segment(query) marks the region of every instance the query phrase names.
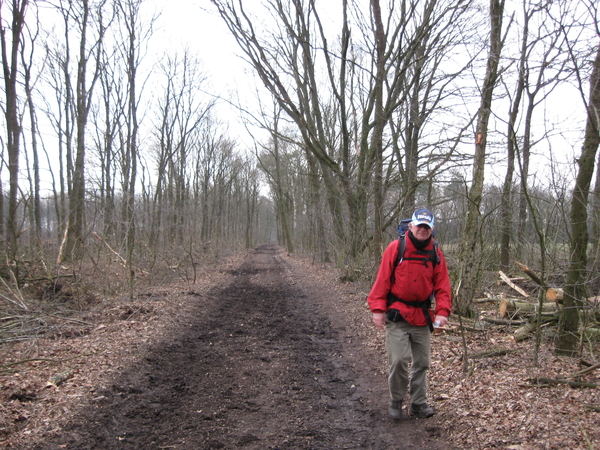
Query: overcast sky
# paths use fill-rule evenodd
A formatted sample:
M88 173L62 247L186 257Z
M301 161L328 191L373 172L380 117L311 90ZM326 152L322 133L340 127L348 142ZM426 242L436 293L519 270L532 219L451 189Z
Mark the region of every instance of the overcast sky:
M150 0L162 14L157 23L158 28L155 34L159 39L160 43L171 50L188 45L204 63L204 67L216 94L226 97L232 96L234 91L244 92L250 103L254 101L252 78L253 72L238 55L240 51L222 19L218 15L209 0ZM222 105L219 110L220 119L229 121L234 135L242 135L241 139L250 141L239 123L237 111ZM340 8L338 2L321 2L324 20L335 22L335 17ZM551 109L545 113L564 115L564 107L581 108L580 103L571 96L560 108ZM256 6L260 7L260 0L253 0L247 5ZM561 88L572 92L571 88L566 86Z
M230 34L223 20L216 13L209 0L151 0L160 16L156 23L155 40L153 46L158 54L165 50L183 49L187 45L203 62L204 72L208 78L212 94L228 98L234 97L238 89L248 92L248 86L252 73L242 59L238 56L239 52L236 42ZM222 102L218 108L218 114L221 120L229 122L231 132L245 141L249 140L240 123L238 111Z
M159 34L165 37L171 49L187 44L194 50L203 61L207 72L216 84L223 88L235 83L236 74L241 68L241 60L235 56L236 48L235 43L222 20L211 7L208 0L157 0L158 5L163 5L162 14L158 21L160 27Z
M203 63L204 71L210 83L210 94L234 99L236 91L244 93L245 104L256 104L254 89L254 72L238 55L240 51L224 22L218 15L209 0L144 0L143 5L144 11L147 15L160 14L156 22L149 52L145 59L150 64L154 64L165 53L181 52L187 46ZM239 112L222 101L218 107L216 114L221 121L227 122L229 129L228 136L241 142L237 149L241 151L253 147L252 140L242 125ZM570 165L573 159L572 151L579 153L581 144L581 126L576 124L566 128L577 136L562 134L555 138L554 157L564 157ZM569 114L567 110L581 108L581 103L575 93L560 103L560 108L555 101L544 112L542 119L554 123L559 121L551 116L559 114L574 118L577 114ZM336 22L335 16L339 13L340 3L334 0L320 2L323 18L327 22ZM260 7L262 0L248 0L246 4ZM325 23L334 34L339 28L335 24ZM265 140L265 133L254 130L261 140ZM549 161L543 161L544 166Z

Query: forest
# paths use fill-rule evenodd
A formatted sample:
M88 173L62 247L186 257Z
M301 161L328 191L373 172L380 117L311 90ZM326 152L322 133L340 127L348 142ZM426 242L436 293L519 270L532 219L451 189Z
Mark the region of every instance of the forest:
M538 345L549 345L558 356L597 358L597 318L600 287L600 9L596 0L446 0L354 1L289 0L185 2L208 21L218 21L232 37L249 79L238 81L244 95L211 91L211 71L192 47L157 49L155 32L162 22L157 3L140 0L1 0L0 7L2 82L0 233L0 346L32 338L39 330L40 303L47 315L61 308L59 290L81 297L93 295L134 299L147 281L168 268L192 285L207 258L269 242L342 270L345 281L372 282L382 251L396 235L399 222L419 207L429 207L436 214L436 237L448 259L454 293L454 315L467 321L477 318L477 303L499 271L511 280L524 276L536 284L529 298L536 312L529 332ZM543 313L549 292L560 292L561 307L554 313L556 333L551 340L542 340L547 318ZM222 104L235 110L249 137L243 139L229 128Z

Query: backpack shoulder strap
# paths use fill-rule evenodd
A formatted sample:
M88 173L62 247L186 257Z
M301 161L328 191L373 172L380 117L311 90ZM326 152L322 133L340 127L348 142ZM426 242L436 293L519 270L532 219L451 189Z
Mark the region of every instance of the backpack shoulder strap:
M406 242L405 240L406 234L409 228L409 225L413 218L407 218L400 221L398 228L398 252L396 258L394 262L393 269L391 275L391 284L395 284L395 271L398 265L402 262L404 254L406 247Z
M438 241L434 240L434 245L433 252L431 260L435 268L435 265L440 263L440 259L438 251L439 247Z
M406 246L406 235L407 234L403 233L398 235L398 250L397 255L395 259L391 275L391 284L393 285L395 282L395 271L398 266L402 261L405 252Z

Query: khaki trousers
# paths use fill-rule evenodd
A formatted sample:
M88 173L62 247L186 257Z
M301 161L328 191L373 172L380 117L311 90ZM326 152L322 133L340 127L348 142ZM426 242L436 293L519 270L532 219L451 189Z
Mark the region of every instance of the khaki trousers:
M427 403L428 386L427 373L430 366L430 350L431 334L428 326L413 326L405 322L388 322L386 324L386 346L389 364L388 384L392 401L403 401L410 382L410 391L411 403L416 404ZM412 358L410 373L409 378L409 364Z

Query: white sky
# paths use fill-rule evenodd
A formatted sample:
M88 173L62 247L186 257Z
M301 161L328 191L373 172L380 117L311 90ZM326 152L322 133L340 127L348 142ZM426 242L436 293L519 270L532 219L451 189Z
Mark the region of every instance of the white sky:
M234 99L236 91L247 93L245 99L248 104L254 102L254 72L238 55L239 49L224 22L218 15L209 0L145 0L143 6L147 14L161 13L156 22L150 52L147 56L147 61L152 61L167 51L182 50L187 46L202 60L205 72L212 87L211 94ZM241 123L240 113L236 109L221 101L217 111L218 118L228 124L230 138L241 140L243 145L249 147L253 144ZM553 151L564 158L570 163L580 151L580 136L569 135L558 140ZM569 107L576 111L581 107L581 101L575 94L564 101L549 103L545 118L553 122L557 121L552 116L558 113L563 115ZM330 20L335 21L335 14L340 5L336 0L328 0L332 3L321 2L331 9L327 13ZM259 5L261 0L246 0L249 5ZM577 130L581 135L581 127L573 125L569 130ZM238 150L246 150L240 146Z
M245 62L239 57L237 44L227 28L225 23L217 13L208 0L150 0L161 14L157 21L154 42L158 53L160 46L172 51L178 48L188 47L202 60L205 74L208 78L212 94L226 98L235 98L238 91L249 92L248 86L252 79L253 73ZM228 122L230 133L249 144L249 139L240 119L239 111L221 101L216 112L220 119Z
M188 45L191 49L195 50L204 63L209 76L222 88L235 83L235 75L240 69L240 60L235 55L235 43L221 18L215 14L208 0L152 0L156 5L161 15L158 19L156 34L159 39L170 50Z
M155 34L159 42L171 50L178 47L188 46L195 51L204 64L206 74L209 78L215 94L230 98L234 97L236 92L246 92L248 104L254 101L252 80L255 72L236 54L240 51L221 17L217 13L209 0L150 0L149 4L155 4L157 9L161 11L161 16L158 20ZM232 137L238 137L250 145L250 140L240 123L238 110L222 104L218 111L220 118L229 122ZM582 107L580 99L571 95L557 108L554 102L545 113L544 119L553 122L564 120L566 110L578 111ZM578 150L577 138L571 135L558 152L570 162L573 156L567 154ZM339 6L336 1L329 4L323 2L321 8L326 8L326 17L333 21ZM250 0L247 5L258 6L261 0ZM563 119L552 117L556 115L562 116ZM566 117L574 117L570 112ZM568 142L572 145L570 149Z

